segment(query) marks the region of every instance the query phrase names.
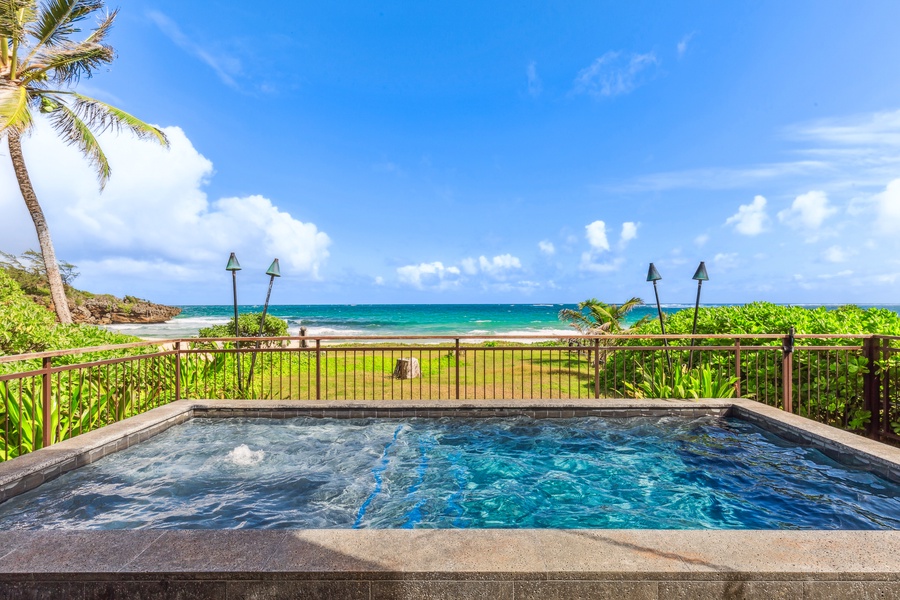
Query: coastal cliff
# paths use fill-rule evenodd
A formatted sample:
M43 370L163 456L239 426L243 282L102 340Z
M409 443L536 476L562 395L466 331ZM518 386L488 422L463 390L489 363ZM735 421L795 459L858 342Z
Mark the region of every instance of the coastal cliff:
M119 298L109 294L96 294L75 288L71 284L78 276L75 265L63 261L59 265L71 314L75 323L95 325L126 324L142 324L163 323L182 313L180 308L155 303L129 295ZM36 303L53 311L54 307L52 301L41 254L33 250L29 250L18 256L0 250L0 270L18 285L22 293Z
M157 304L141 299L130 296L121 299L108 295L102 295L85 299L79 305L69 299L70 308L74 322L96 325L121 324L134 323L138 324L161 323L170 320L182 312L180 308Z

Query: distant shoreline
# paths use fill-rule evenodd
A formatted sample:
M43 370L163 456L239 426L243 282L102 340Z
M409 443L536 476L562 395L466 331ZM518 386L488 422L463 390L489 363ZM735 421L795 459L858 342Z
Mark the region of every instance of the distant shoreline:
M525 304L415 304L271 305L268 314L287 320L289 335L299 335L300 327L306 327L308 336L379 336L428 335L452 337L456 335L534 335L557 336L574 335L576 331L557 318L562 308L576 308L574 304L529 303ZM165 323L108 325L107 329L149 340L195 337L200 328L227 323L233 316L233 307L229 305L175 305L183 310L179 316ZM656 306L644 305L630 313L627 323L633 323L645 316L656 318ZM672 313L693 308L693 304L663 304L663 311ZM886 308L900 313L900 304L859 304L863 308ZM839 308L840 304L784 304L780 306ZM240 305L240 313L262 311L261 305ZM700 304L704 307L742 306L738 304L711 304Z

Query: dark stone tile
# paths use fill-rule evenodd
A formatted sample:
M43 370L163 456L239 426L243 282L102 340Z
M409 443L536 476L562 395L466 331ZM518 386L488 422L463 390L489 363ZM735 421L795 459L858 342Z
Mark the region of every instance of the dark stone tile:
M804 597L804 591L803 582L759 581L683 581L679 582L659 582L659 600L715 600L723 598L745 600L793 600ZM834 599L844 599L844 596L835 596Z
M477 581L373 581L371 585L371 593L370 600L386 600L405 599L428 600L513 600L514 596L513 582Z
M8 582L0 583L0 598L7 600L56 600L60 599L71 600L81 600L84 596L84 585L80 583L52 581L45 582L22 581L18 582Z
M90 582L85 583L80 596L72 597L56 596L68 600L107 600L111 599L144 600L224 600L227 596L226 581L200 581L164 579L157 581L138 581L124 582L120 581Z
M806 582L805 587L805 593L804 598L808 600L830 600L834 599L845 600L900 600L900 582L864 581L836 581L832 582Z
M309 580L285 580L281 581L229 581L227 585L227 600L370 600L369 582L363 581L345 581L337 580L331 581Z
M657 583L652 581L635 582L631 581L530 581L526 582L515 582L515 600L657 600Z

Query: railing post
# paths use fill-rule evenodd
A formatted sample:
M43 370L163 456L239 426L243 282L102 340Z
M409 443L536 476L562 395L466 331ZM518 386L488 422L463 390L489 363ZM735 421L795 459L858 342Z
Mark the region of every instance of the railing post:
M455 397L458 401L460 398L460 339L456 337L455 342Z
M42 385L42 415L43 419L42 436L42 447L49 447L52 443L52 379L51 375L52 361L52 357L44 357L43 362Z
M881 339L880 350L879 355L885 366L879 381L882 397L882 404L881 408L883 416L881 420L881 433L885 436L892 433L891 418L891 371L890 362L892 353L890 347L890 340L886 337ZM876 395L878 393L876 387Z
M316 399L319 400L321 399L321 370L320 366L321 344L321 340L316 338Z
M599 376L600 368L599 353L600 339L595 337L594 344L594 399L600 399L600 385Z
M175 357L175 401L180 401L182 393L181 386L181 352L180 350L181 342L179 341L174 343Z
M793 363L792 359L793 355L795 338L794 337L794 329L792 326L789 333L784 339L783 346L782 382L783 384L783 411L793 413L793 384Z
M741 382L742 378L741 359L741 342L740 338L735 338L735 373L736 377L735 388L735 398L741 398L742 394L742 386Z
M867 429L867 435L875 440L879 438L880 421L879 392L881 387L877 370L876 346L880 345L880 339L876 336L872 336L864 340L863 352L867 362L867 371L863 377L863 392L864 410L869 411L871 416Z

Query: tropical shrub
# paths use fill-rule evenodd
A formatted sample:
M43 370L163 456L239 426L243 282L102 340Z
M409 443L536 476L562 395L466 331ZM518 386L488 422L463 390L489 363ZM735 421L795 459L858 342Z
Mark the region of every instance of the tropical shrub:
M246 313L239 316L238 323L238 337L255 337L260 335L260 326L262 318L262 313ZM285 320L267 314L261 337L280 337L287 336L288 326ZM203 338L212 338L235 337L235 328L233 317L227 324L216 325L199 330L198 337Z

